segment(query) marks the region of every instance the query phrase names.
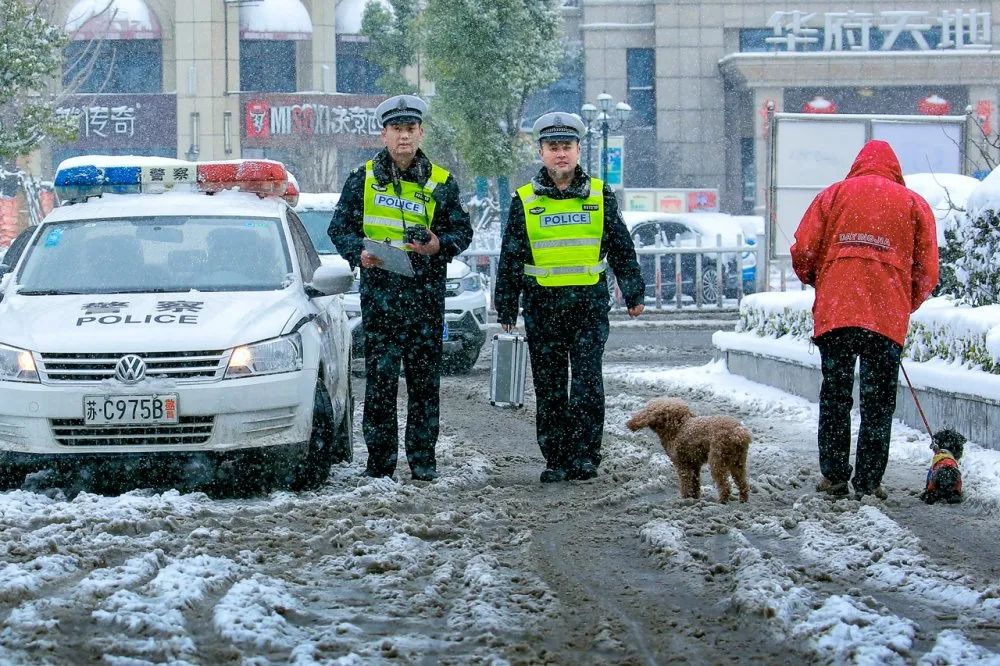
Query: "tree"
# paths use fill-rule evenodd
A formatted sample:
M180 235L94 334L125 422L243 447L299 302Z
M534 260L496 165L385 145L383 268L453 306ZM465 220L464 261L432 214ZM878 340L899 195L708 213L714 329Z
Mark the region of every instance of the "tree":
M996 257L1000 251L1000 206L995 201L991 205L987 205L970 217L970 223L963 231L959 240L961 244L961 255L954 262L957 292L963 302L972 306L980 306L1000 303L1000 272L996 268ZM995 171L989 178L1000 173Z
M520 132L526 103L531 95L556 80L565 49L560 33L560 4L554 0L429 0L420 20L421 50L426 54L429 75L435 84L434 110L455 129L456 150L472 173L484 176L506 176L530 159L530 144Z
M72 139L76 131L75 124L57 117L54 112L54 93L51 89L61 66L61 50L68 40L61 29L48 22L39 9L39 4L32 4L23 0L4 0L0 5L0 158L10 159L29 153L45 136L60 140Z
M411 92L414 86L405 78L404 70L413 64L418 56L418 41L416 21L420 11L418 0L390 0L391 12L374 0L370 0L366 6L362 20L361 33L369 39L368 59L379 66L383 72L377 82L380 89L387 94L392 95Z

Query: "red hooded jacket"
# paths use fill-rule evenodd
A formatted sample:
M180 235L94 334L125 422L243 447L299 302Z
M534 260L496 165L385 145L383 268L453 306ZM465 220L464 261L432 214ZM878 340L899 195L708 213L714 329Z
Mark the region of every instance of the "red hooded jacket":
M860 327L883 335L902 345L905 340L910 315L930 295L938 280L939 274L935 219L929 205L921 196L905 187L898 159L887 142L874 140L868 142L859 153L846 179L832 185L820 192L805 213L796 232L791 252L794 271L802 282L816 288L813 310L815 337L842 327Z

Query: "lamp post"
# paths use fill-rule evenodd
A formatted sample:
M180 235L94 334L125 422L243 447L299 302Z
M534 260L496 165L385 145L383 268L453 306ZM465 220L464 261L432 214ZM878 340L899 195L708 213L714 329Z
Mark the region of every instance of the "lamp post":
M621 129L629 119L632 109L627 103L623 102L614 103L613 97L605 92L597 96L597 106L586 102L581 108L581 116L586 124L588 141L587 150L587 166L589 172L591 165L591 155L592 137L595 130L600 132L602 139L601 172L602 180L607 181L608 161L607 147L609 131Z

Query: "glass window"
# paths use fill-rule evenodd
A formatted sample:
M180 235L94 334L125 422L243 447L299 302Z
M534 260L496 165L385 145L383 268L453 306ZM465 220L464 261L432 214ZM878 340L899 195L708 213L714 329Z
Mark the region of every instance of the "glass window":
M296 43L292 41L262 40L240 40L240 90L258 92L293 92L297 91L296 66Z
M298 212L298 215L308 234L316 250L320 254L335 254L336 252L328 234L328 229L333 215L332 211L309 210Z
M289 211L287 215L291 234L303 282L310 282L313 278L314 273L321 263L318 255L308 234L300 221L293 212Z
M81 93L162 93L162 55L161 40L151 40L132 40L72 41L64 48L63 87Z
M655 73L655 50L646 48L627 49L627 71L628 95L627 102L634 109L631 117L633 125L642 126L651 126L656 124Z
M559 110L578 113L582 104L583 72L582 45L571 42L567 47L567 54L560 66L559 78L544 89L532 95L528 100L525 107L523 129L529 133L535 119L546 113Z
M364 93L369 94L382 92L377 82L383 71L377 64L370 62L367 56L369 45L367 38L355 35L342 35L337 38L336 66L337 82L337 91L342 92L359 94Z
M81 293L90 294L207 291L263 291L283 288L292 269L280 219L275 218L154 216L114 219L85 220L51 223L43 226L28 249L21 265L18 281L21 294Z

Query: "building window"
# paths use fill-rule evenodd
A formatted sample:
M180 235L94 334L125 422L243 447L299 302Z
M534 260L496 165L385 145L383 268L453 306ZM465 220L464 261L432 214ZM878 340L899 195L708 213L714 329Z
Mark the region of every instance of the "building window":
M375 94L383 92L378 85L377 81L382 74L382 68L368 60L369 43L367 38L359 35L338 35L337 40L336 58L337 92L364 94Z
M258 92L293 92L297 91L296 68L296 42L289 40L255 40L245 39L240 41L240 90Z
M559 68L559 78L544 89L533 94L526 102L522 129L527 132L531 131L532 124L540 116L548 112L563 111L578 113L582 104L583 72L582 44L571 43L567 45L566 55Z
M632 123L636 126L652 126L656 124L655 73L655 50L647 48L633 48L627 50L627 102L633 108Z
M158 38L136 40L72 41L64 49L63 87L81 93L162 93L162 57L161 42Z

